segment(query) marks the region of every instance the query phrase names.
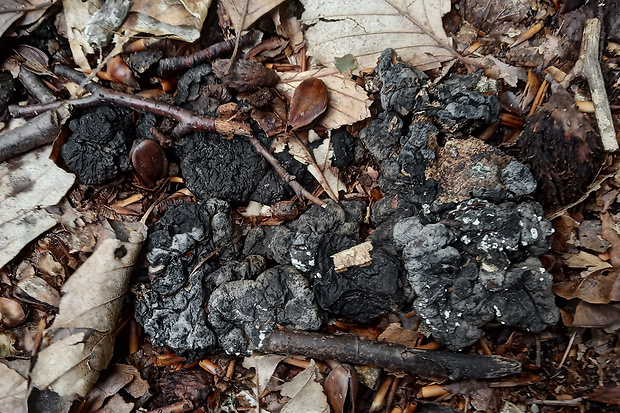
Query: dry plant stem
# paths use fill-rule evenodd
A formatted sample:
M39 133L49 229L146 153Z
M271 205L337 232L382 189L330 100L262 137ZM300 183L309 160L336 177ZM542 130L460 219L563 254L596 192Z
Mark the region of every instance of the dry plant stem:
M23 125L8 131L0 135L0 162L7 160L30 150L53 142L58 136L62 130L62 126L69 117L70 113L69 109L65 106L63 106L35 117Z
M293 138L306 154L309 161L316 169L319 176L318 179L321 185L325 190L330 198L336 202L338 202L338 196L333 192L322 171L319 167L314 157L310 152L307 147L299 138L295 132L292 132L289 136Z
M363 339L357 336L348 334L334 336L317 333L292 331L274 331L265 338L261 350L266 353L273 353L292 354L321 359L332 359L347 363L376 366L395 371L402 371L417 375L423 378L437 379L450 378L454 380L464 378L497 378L519 373L522 367L518 361L498 356L488 356L446 352L440 352L416 349L396 344Z
M388 375L384 380L377 392L369 410L369 413L373 413L380 410L384 402L386 396L394 380L394 376Z
M316 197L306 190L296 181L294 176L289 173L284 167L282 167L278 161L256 137L250 135L248 138L250 142L255 148L259 154L260 154L267 160L282 179L291 186L297 196L306 198L308 200L324 208L328 205L323 201Z
M131 108L140 111L149 112L173 118L185 126L190 131L215 131L227 135L235 134L245 136L251 135L251 131L248 125L242 122L230 121L209 117L197 116L192 112L163 102L110 90L94 84L88 84L85 88L93 94L88 96L70 100L53 102L41 105L35 105L24 107L12 105L9 109L13 117L27 117L34 116L57 107L65 103L78 108L109 104ZM82 74L70 68L63 66L56 66L54 70L56 74L76 83L80 83L84 79Z
M174 57L161 59L158 64L157 73L159 76L163 76L170 72L184 69L188 69L194 66L211 60L226 53L230 52L234 49L237 42L241 45L250 44L253 40L253 32L249 32L235 39L231 39L212 45L189 56Z
M601 21L596 18L586 20L584 28L580 53L579 57L574 67L561 83L566 88L571 82L575 78L579 76L583 77L587 80L594 105L595 114L603 147L605 151L612 152L617 151L619 147L616 139L612 117L601 69L599 62L599 46L601 27Z
M146 413L182 413L190 411L194 409L193 403L188 400L179 402L166 406L155 409Z
M241 34L245 25L245 21L247 16L249 3L249 0L245 0L243 11L241 18L241 26L237 29L238 31L236 38L233 52L231 57L230 62L225 72L225 75L228 76L232 67L238 52Z
M57 99L47 86L36 75L23 67L20 70L18 77L23 86L27 89L30 94L34 97L41 103L48 103L56 101Z

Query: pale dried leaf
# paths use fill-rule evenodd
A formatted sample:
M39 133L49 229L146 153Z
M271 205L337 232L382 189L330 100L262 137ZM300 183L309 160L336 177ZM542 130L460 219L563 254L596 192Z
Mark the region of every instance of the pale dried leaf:
M56 225L56 220L44 208L57 204L74 183L75 176L57 167L49 158L51 151L51 144L0 164L0 267L4 266L11 259L20 252L22 248L39 235Z
M24 413L28 412L27 400L29 391L27 378L21 375L21 374L2 363L0 363L0 377L2 378L0 381L0 412Z
M527 77L527 72L522 68L509 65L490 55L483 58L473 60L472 62L478 62L480 67L485 67L485 76L495 79L502 79L512 87L516 87L519 80L526 81Z
M451 0L369 0L365 1L347 0L332 1L322 0L302 0L305 10L301 18L304 23L311 25L306 32L306 38L309 54L325 65L334 66L335 58L350 54L357 60L357 68L362 69L374 67L381 52L387 48L394 48L404 61L416 64L423 70L438 67L438 63L452 59L454 55L451 50L452 42L443 29L442 16L451 10ZM403 15L398 9L408 14Z
M313 155L319 168L323 174L331 190L334 194L338 194L342 190L346 190L346 186L339 178L339 168L331 166L331 162L334 152L331 143L331 138L326 138L318 147L313 150ZM310 131L310 135L317 134L313 131Z
M563 257L567 260L565 262L568 267L575 268L588 268L594 270L604 269L613 267L612 265L602 260L597 256L584 251L580 251L579 253L572 255L566 255Z
M332 192L332 185L328 182L326 177L319 167L316 161L305 146L298 138L292 137L288 142L289 152L297 161L307 166L308 170L321 185L332 199L337 202L338 200L337 192ZM335 186L338 187L337 183Z
M275 87L287 96L289 100L293 97L296 87L303 81L309 78L313 77L321 79L327 87L328 91L328 108L317 123L327 129L334 129L344 125L349 125L365 119L370 116L369 108L371 103L365 91L352 80L339 72L337 68L333 68L311 69L302 73L290 72L278 73L280 77L280 81Z
M229 15L233 23L235 30L239 33L248 28L261 17L269 12L285 0L221 0L220 2L222 3ZM247 3L247 12L242 28L243 15L245 11L246 1Z
M167 36L174 39L190 42L197 40L200 36L200 32L212 0L134 0L129 16L123 24L122 28L126 28L136 32L141 32L159 36Z
M133 266L139 253L143 237L139 224L123 224L117 223L118 227L101 236L95 251L69 279L64 286L58 314L49 330L55 338L60 338L41 351L31 374L32 382L37 388L54 391L65 400L72 400L86 395L110 360L114 346L114 337L112 333L116 325Z
M331 411L322 387L316 380L319 371L313 361L310 366L300 373L290 382L283 384L281 394L292 399L282 408L281 413L296 413L300 412L313 413L327 413Z
M119 394L116 394L107 402L103 408L97 411L97 413L131 413L134 407L134 403L130 403L125 401Z
M257 354L250 357L245 357L242 365L246 368L254 368L256 371L258 394L261 394L266 389L267 385L279 363L285 358L285 356L271 355L257 355Z
M36 5L41 2L33 2L26 0L3 0L0 3L0 36L2 36L7 29L17 20L23 16ZM37 14L42 13L46 10L47 7L42 7L37 9Z
M83 69L86 70L91 68L86 56L95 52L90 44L85 34L85 28L89 21L92 14L96 12L98 8L98 2L95 0L63 0L63 8L67 30L67 35L75 63Z
M136 367L129 365L124 365L114 364L108 369L109 373L106 375L104 380L100 380L88 393L81 408L81 413L89 413L99 411L105 404L105 409L110 409L112 401L108 399L117 394L122 389L126 389L129 394L136 398L140 398L149 390L149 386L147 382L141 378L140 374Z
M353 266L365 266L372 263L372 257L369 252L373 249L372 242L368 241L354 246L346 250L337 253L331 256L333 260L336 273L337 272L341 272Z

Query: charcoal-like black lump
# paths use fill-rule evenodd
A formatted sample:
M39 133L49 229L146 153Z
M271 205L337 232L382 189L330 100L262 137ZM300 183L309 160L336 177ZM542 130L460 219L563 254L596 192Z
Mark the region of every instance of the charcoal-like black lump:
M121 173L130 170L129 152L133 136L133 129L131 111L127 109L103 106L95 110L69 122L69 128L73 132L61 148L61 155L64 161L71 171L75 173L80 182L91 185L100 185L116 177Z
M220 345L229 354L243 354L250 355L252 351L260 347L263 339L270 333L276 330L278 325L293 329L308 330L318 330L323 322L323 317L314 299L314 295L306 279L291 266L283 265L268 269L255 280L243 280L224 283L213 292L209 300L209 320L217 334Z
M175 150L180 160L180 167L187 186L199 199L219 198L235 204L246 203L265 173L265 165L261 157L247 139L239 137L228 139L216 133L209 133L199 132L187 135L175 145Z

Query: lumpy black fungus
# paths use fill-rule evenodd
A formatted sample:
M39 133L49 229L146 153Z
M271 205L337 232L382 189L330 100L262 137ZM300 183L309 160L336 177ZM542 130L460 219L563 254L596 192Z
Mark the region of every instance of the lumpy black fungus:
M468 75L451 75L448 79L429 91L430 106L427 110L427 115L435 116L438 124L448 131L452 132L474 122L480 122L484 124L498 121L499 109L499 101L496 94L485 95L475 89L482 76L482 71Z
M186 136L177 143L174 148L177 155L180 160L180 167L188 188L200 199L219 198L235 204L239 204L247 202L263 177L266 167L261 157L247 139L236 137L228 139L216 133L197 132Z
M291 266L282 265L270 269L261 274L256 280L246 280L234 281L223 284L214 291L209 300L209 320L217 334L220 345L229 354L251 354L252 350L257 349L266 335L277 329L278 324L288 328L304 330L316 330L321 327L323 319L314 299L314 295L306 279Z
M130 170L129 152L133 136L133 129L131 111L123 108L116 108L104 106L71 121L68 126L73 133L61 148L61 154L64 161L71 171L75 173L80 182L91 185L100 185L116 177L121 173Z
M272 205L278 202L288 199L294 196L294 192L290 186L285 182L282 179L273 168L269 168L257 185L250 198L251 200L266 205ZM287 152L283 152L273 154L280 163L291 175L295 176L297 181L303 186L311 183L313 179L306 166L297 161L294 157Z
M376 70L382 83L381 92L381 105L385 111L393 110L402 116L406 116L412 112L416 104L417 95L420 90L428 81L428 76L421 71L398 60L393 49L386 49L381 55Z
M389 158L397 153L399 149L399 139L403 132L405 126L403 120L396 112L390 111L386 111L378 115L376 119L372 120L367 128L363 129L360 133L360 138L366 147L376 160L381 161Z
M333 149L332 166L340 168L348 166L355 158L355 145L353 137L344 129L333 130L331 134L331 142Z
M359 202L343 202L342 207L331 202L326 209L314 206L296 220L291 222L287 226L255 228L249 233L244 246L244 252L264 255L281 264L290 264L303 273L312 283L317 301L322 308L334 314L359 322L368 322L391 310L399 308L404 302L404 283L402 267L397 258L383 251L379 244L371 251L372 261L368 266L353 266L341 272L336 272L332 255L350 248L358 244L359 224L365 205Z
M150 228L146 254L149 265L150 285L137 285L136 318L155 345L169 345L177 352L192 359L197 358L216 348L217 341L207 322L207 315L203 307L212 290L222 283L252 275L262 269L263 261L250 258L241 264L233 261L224 266L213 268L206 260L217 251L222 259L234 259L238 241L232 226L229 205L223 201L214 199L200 204L183 204L168 210L162 219Z
M495 318L500 323L521 327L537 332L557 322L558 314L551 289L552 277L543 269L538 256L550 248L551 223L545 219L540 205L534 202L493 204L487 201L472 199L459 204L453 209L443 214L450 227L440 223L423 224L418 217L405 218L394 225L394 245L401 250L408 278L416 296L413 306L419 316L423 318L436 340L452 348L457 349L473 344L481 335L483 325Z

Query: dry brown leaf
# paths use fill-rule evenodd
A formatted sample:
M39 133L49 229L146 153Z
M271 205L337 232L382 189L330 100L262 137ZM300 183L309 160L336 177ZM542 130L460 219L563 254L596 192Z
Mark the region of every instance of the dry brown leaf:
M311 69L302 73L290 72L278 73L280 77L280 82L276 85L277 89L287 96L289 100L293 97L296 87L303 81L310 78L317 78L322 80L328 88L328 107L325 113L317 123L327 129L334 129L344 125L349 125L365 119L370 116L369 108L371 103L366 93L354 81L340 73L337 68L333 68Z
M109 411L115 411L110 408L115 407L114 396L118 394L121 389L126 389L133 397L138 398L142 397L149 389L148 383L140 377L140 373L134 366L115 364L108 369L109 373L102 382L101 379L89 392L86 396L85 400L80 409L80 413L88 413L106 410Z
M612 217L609 213L600 213L601 223L601 237L607 241L611 244L610 248L606 251L610 254L610 261L614 267L620 267L620 236L614 227Z
M306 38L309 54L327 66L334 66L335 58L350 54L355 57L359 69L375 67L380 53L387 48L394 48L403 60L423 70L439 67L439 63L455 58L451 40L443 29L442 16L451 10L451 0L369 0L365 1L347 0L330 1L320 0L301 0L305 10L302 16L302 21L310 26L306 32Z
M331 162L333 158L334 152L331 143L331 137L330 137L323 140L321 144L313 150L313 155L319 169L322 173L326 181L330 188L331 192L337 196L341 190L346 191L346 186L339 178L339 168L332 166ZM313 130L308 133L311 136L316 134Z
M596 390L590 394L584 397L590 400L602 403L620 405L620 385L615 387L605 388L601 388Z
M620 301L620 283L619 270L600 270L590 274L584 279L564 282L554 285L552 289L554 293L566 299L571 299L578 298L592 304L607 304L611 301Z
M288 124L293 130L309 125L326 111L328 103L328 93L326 85L322 80L314 78L308 78L300 83L296 88L290 106Z
M300 412L313 413L326 413L330 412L330 407L328 403L322 387L316 380L318 376L318 369L312 360L311 365L296 376L293 380L282 385L282 395L292 398L282 409L280 413L296 413Z
M385 330L378 338L378 340L387 342L391 343L400 344L411 347L416 347L420 342L424 335L416 331L406 329L401 327L399 323L391 323Z
M57 222L45 208L59 203L66 192L70 189L74 182L75 176L57 167L49 158L51 151L51 144L0 164L0 267L4 266L11 259L26 245L42 233L53 227Z
M564 255L566 266L573 268L587 268L593 271L612 267L612 265L605 261L601 260L598 256L588 253L584 251L580 251L579 253L572 255L568 254Z
M90 19L91 15L97 11L99 3L95 0L63 0L63 9L67 31L67 35L75 63L81 68L85 70L91 68L86 56L95 52L90 44L85 34L85 28Z
M343 364L339 364L330 372L325 381L324 387L327 398L336 413L343 413L345 410L346 399L349 394L351 401L350 405L355 406L355 402L359 386L359 378L356 370L349 365Z
M620 303L612 304L591 304L581 300L577 306L574 314L570 314L565 311L561 311L564 324L571 327L608 328L617 329L620 325Z
M59 312L49 330L53 339L51 344L40 352L31 375L33 385L42 390L54 391L62 400L71 401L78 397L84 397L96 381L100 373L107 365L112 355L114 344L113 331L116 325L133 266L139 253L143 237L139 224L114 223L116 228L107 228L101 236L94 252L68 280L63 287L63 296L60 303Z
M285 0L221 0L222 5L224 6L232 21L235 29L239 33L248 28L261 17L269 12ZM243 16L244 12L246 14L244 20ZM245 11L246 7L247 3L247 12Z

